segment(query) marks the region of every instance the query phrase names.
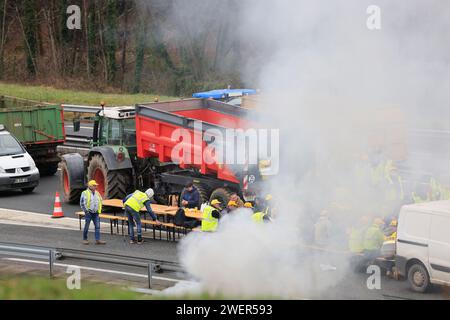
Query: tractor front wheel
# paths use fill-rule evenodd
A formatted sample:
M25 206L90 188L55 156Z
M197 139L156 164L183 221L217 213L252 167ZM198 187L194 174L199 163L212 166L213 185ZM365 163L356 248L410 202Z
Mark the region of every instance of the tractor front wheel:
M70 178L71 176L69 173L69 169L66 162L62 160L60 167L61 167L60 176L60 190L62 191L62 195L63 201L69 203L73 204L78 203L81 193L82 190L78 189L75 189L71 188L71 182Z

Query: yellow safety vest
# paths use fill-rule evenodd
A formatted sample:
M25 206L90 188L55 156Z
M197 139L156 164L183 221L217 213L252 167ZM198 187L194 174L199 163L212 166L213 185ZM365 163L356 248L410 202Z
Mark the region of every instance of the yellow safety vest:
M262 212L257 212L252 215L252 220L257 223L262 223L264 222L264 218L266 215L266 213Z
M430 178L431 197L432 202L433 201L442 200L442 196L441 187L439 183L434 178Z
M384 235L380 228L381 227L379 227L375 225L371 225L373 226L369 227L365 234L364 239L364 249L367 250L378 250L381 248L384 241Z
M414 203L420 203L425 202L430 200L427 199L423 199L418 195L414 192L412 194L412 198Z
M352 228L349 239L349 248L352 253L361 253L364 249L364 238L365 228L361 228L357 229L358 228Z
M211 213L215 210L212 206L208 205L203 210L201 229L204 232L211 232L216 231L218 224L218 219L213 217Z
M146 194L145 193L138 190L136 190L132 195L125 203L126 206L128 206L137 212L138 212L145 206L144 203L149 200L150 200Z
M395 241L397 237L397 233L396 231L394 232L389 236L385 236L385 239L383 240L388 241Z
M86 190L84 190L83 193L85 197L87 200L87 209L89 209L90 208L92 192L88 189ZM102 211L102 200L101 196L98 191L95 191L95 196L99 198L99 202L98 213L101 213Z

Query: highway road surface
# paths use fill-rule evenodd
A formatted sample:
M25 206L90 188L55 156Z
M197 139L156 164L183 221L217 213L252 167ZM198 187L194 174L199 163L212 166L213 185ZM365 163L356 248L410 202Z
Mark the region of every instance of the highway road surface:
M41 177L40 183L33 193L25 195L20 191L8 191L0 192L0 208L12 209L47 214L52 214L54 205L56 191L59 191L59 178L58 180L59 170L58 173L53 176ZM62 205L65 216L75 217L75 212L80 211L78 205L63 204Z
M81 243L81 232L77 230L67 230L30 226L22 226L6 224L0 224L0 242L20 243L53 247L59 247L110 253L159 259L169 261L177 261L178 251L177 243L158 240L148 239L142 246L130 245L127 238L120 235L111 235L107 233L102 234L103 239L107 241L107 245L103 246L90 245L85 247ZM368 290L366 283L368 275L364 274L356 274L349 272L344 279L335 286L319 296L313 296L307 298L340 299L449 299L449 295L442 289L438 288L427 294L420 294L409 291L407 281L398 281L384 277L382 279L381 290ZM42 177L40 184L32 194L25 195L20 192L0 192L0 208L4 208L39 213L45 215L52 215L55 192L59 189L57 173L54 177ZM79 206L63 204L63 210L66 217L75 217L74 213L79 210ZM4 264L38 265L36 263L10 260L3 260ZM114 265L102 264L103 269L107 270L128 271ZM146 282L142 277L130 276L132 281L142 283L144 287ZM92 262L88 264L84 263L85 267L95 268L99 264ZM133 270L132 274L138 273L145 274L145 270ZM174 285L169 281L165 281L165 285Z
M80 243L80 232L76 231L8 225L0 225L0 242L6 242L39 245L57 248L75 249L126 255L133 257L150 258L177 262L177 243L149 239L142 245L130 245L122 236L103 234L103 239L108 243L103 246L91 245L85 246ZM398 300L421 299L450 299L449 293L439 287L426 294L422 294L411 292L406 281L398 281L382 276L380 289L368 290L366 283L369 275L349 272L347 276L340 281L334 286L316 296L304 296L308 299L367 299ZM147 281L145 277L146 271L141 268L123 267L108 263L91 262L70 260L57 261L63 266L74 264L82 267L82 272L88 272L90 279L100 279L106 282L115 282L115 280L128 281L135 287L146 287ZM0 256L0 264L18 265L21 269L26 266L35 268L40 265L44 272L48 266L33 259L14 259ZM160 279L159 288L166 288L175 285L179 279L171 274L162 273L156 275L166 279ZM324 271L324 274L334 271Z

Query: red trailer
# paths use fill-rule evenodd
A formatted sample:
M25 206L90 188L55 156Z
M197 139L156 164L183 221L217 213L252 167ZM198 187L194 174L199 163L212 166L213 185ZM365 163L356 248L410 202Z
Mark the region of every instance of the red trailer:
M255 124L250 121L252 111L214 100L204 99L188 99L175 101L139 104L134 107L118 107L102 109L94 118L93 147L89 149L86 159L77 153L63 154L61 184L65 201L76 203L88 180L95 179L100 185L99 190L105 198L122 198L133 190L151 187L155 189L155 200L162 204L174 204L174 196L180 196L187 182L194 182L200 194L199 204L216 198L225 204L233 191L251 202L263 186L261 182L267 173L267 160L252 156L251 161L246 162L247 150L241 141L254 141L255 131L252 131L251 139L246 136L249 132L246 128L255 128ZM234 161L220 161L220 150L234 151ZM239 138L233 137L233 144L227 139L230 129L242 129ZM234 145L234 140L241 142ZM231 158L226 151L226 157Z
M136 105L136 126L137 156L141 159L152 159L159 171L154 180L157 194L179 194L187 182L193 180L200 193L203 201L217 198L224 202L228 201L230 194L235 192L251 201L260 188L261 177L257 164L240 163L226 164L222 161L218 161L219 150L210 146L221 146L222 152L227 146L227 140L218 137L225 137L229 129L243 129L254 128L255 124L248 120L251 111L209 99L189 99L185 100L143 104ZM236 152L243 152L236 143L234 147Z

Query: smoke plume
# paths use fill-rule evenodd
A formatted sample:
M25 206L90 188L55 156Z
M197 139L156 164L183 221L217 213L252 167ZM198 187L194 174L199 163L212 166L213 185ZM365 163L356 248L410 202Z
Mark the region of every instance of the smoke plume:
M418 158L416 151L425 146L418 141L411 150L410 132L418 129L443 130L448 126L443 120L448 117L449 83L448 42L446 36L450 30L448 17L449 3L440 0L422 1L362 1L251 0L244 1L237 15L236 34L248 55L243 55L245 62L242 75L248 85L261 89L261 102L257 107L262 124L280 129L281 167L277 177L270 180L270 188L275 198L274 222L262 226L253 224L247 211L222 219L218 232L214 234L191 234L180 244L180 259L192 276L200 282L206 291L233 296L274 296L288 298L323 297L327 290L344 279L348 270L348 255L340 252L347 248L346 229L362 216L384 217L397 213L400 205L409 201L408 194L401 200L386 201L384 191L373 187L367 174L358 174L379 157L392 159L408 168L408 182L420 179L420 172L433 170L442 175L446 154L436 148L431 151L441 157ZM314 225L322 209L327 209L332 226L328 247L331 251L314 250L309 247L313 242ZM370 30L365 23L370 16L366 11L371 4L380 7L381 30Z

